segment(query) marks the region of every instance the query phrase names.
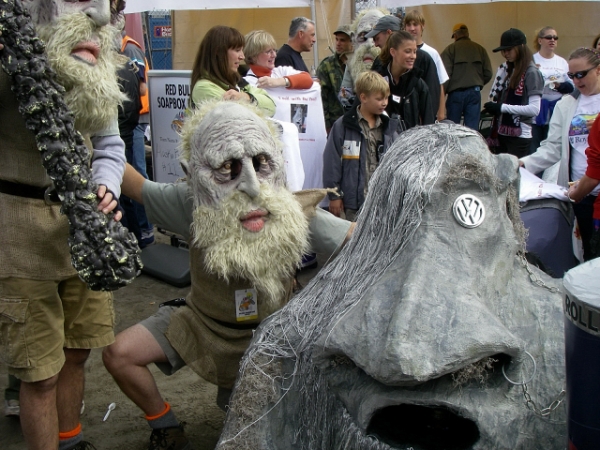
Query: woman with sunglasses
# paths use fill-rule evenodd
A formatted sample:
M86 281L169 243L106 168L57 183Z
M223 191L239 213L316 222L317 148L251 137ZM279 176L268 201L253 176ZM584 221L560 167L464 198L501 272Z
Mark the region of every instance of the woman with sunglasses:
M249 83L263 89L267 88L280 87L291 89L307 89L312 87L313 81L309 73L303 71L299 71L290 66L283 66L275 67L275 59L277 55L276 42L273 36L269 33L263 30L256 30L248 33L245 37L244 55L249 68L245 78Z
M531 153L535 152L543 140L547 138L549 123L554 107L563 94L567 94L573 91L574 88L572 83L566 75L569 70L567 60L554 53L558 44L558 36L556 30L552 27L546 26L536 33L537 38L534 43L534 47L537 52L532 56L535 64L541 72L544 80L544 88L541 100L540 112L535 119L535 123L532 126L532 132Z
M544 172L544 180L556 183L568 189L569 182L575 182L584 177L587 167L586 150L588 146L589 131L595 119L600 112L600 53L597 49L581 48L571 53L568 63L569 67L568 77L573 80L576 90L572 93L563 97L557 104L550 122L548 136L534 154L521 159L521 164L532 173ZM585 260L591 258L589 242L593 233L593 204L600 190L600 186L596 186L589 194L582 198L572 198L581 202L573 204L582 240Z
M484 110L495 117L492 133L497 133L497 141L494 146L494 153L507 153L519 157L529 155L532 137L532 125L540 110L541 96L544 86L544 81L541 73L533 62L533 54L526 44L526 37L521 30L512 28L502 33L500 46L494 49L493 52L501 52L506 61L500 67L496 75L496 82L494 88L496 92L495 101L489 102L484 105Z
M192 106L207 100L220 98L226 100L230 100L253 103L266 112L269 116L273 116L275 112L275 103L264 90L250 85L239 76L238 69L240 62L244 60L243 48L244 44L244 37L237 29L225 26L215 26L209 30L201 42L195 60L191 77L192 95L191 93Z

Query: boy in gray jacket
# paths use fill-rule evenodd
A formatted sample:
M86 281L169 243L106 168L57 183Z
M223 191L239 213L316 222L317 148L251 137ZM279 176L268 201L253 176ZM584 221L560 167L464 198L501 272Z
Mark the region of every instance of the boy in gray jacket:
M368 71L360 74L355 83L355 92L361 103L355 102L351 109L335 122L330 132L324 152L323 179L325 188L337 188L337 193L329 193L330 204L329 209L331 213L339 217L343 210L347 220L353 221L365 198L369 181L386 149L390 146L397 134L396 120L390 119L385 112L388 101L389 91L388 83L376 72Z

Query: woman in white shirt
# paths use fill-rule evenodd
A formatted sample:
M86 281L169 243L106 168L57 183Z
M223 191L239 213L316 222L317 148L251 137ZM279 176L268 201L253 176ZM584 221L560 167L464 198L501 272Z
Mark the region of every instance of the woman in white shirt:
M532 132L531 153L535 152L543 140L547 137L550 119L553 111L556 104L563 94L567 94L573 91L573 85L567 77L567 73L569 69L567 61L555 53L556 48L558 44L558 35L556 31L553 27L546 26L538 31L534 43L534 47L537 52L533 55L534 63L538 68L542 74L544 81L544 88L541 101L540 112L532 125Z
M600 51L588 48L579 48L570 55L568 63L569 67L568 77L572 79L577 89L571 94L563 97L557 104L550 122L548 136L534 154L520 159L523 166L532 173L544 172L544 179L567 188L570 181L577 181L586 174L587 160L585 152L588 146L588 135L594 120L600 112ZM580 202L573 205L577 219L584 249L584 259L589 259L590 255L589 242L593 233L593 204L600 191L600 186L598 186Z

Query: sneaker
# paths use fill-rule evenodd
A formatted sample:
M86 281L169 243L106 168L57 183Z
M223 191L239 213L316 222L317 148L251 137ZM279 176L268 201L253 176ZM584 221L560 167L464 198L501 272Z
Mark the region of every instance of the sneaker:
M303 255L300 266L300 269L312 269L317 268L318 265L316 253L309 253L311 254L307 254Z
M138 243L140 249L142 249L154 243L155 239L154 234L146 236L142 235Z
M184 433L183 426L155 429L154 429L150 437L150 442L148 450L190 450L194 449Z
M95 446L93 446L90 442L84 441L80 441L79 443L70 449L68 450L97 450Z
M18 417L19 417L20 413L20 405L19 400L13 399L9 400L5 400L4 415L7 417L11 416Z

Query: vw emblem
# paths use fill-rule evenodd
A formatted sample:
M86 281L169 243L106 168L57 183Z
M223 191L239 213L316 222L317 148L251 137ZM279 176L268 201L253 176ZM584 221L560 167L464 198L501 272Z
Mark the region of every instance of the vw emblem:
M482 201L475 196L470 194L463 194L456 199L453 205L453 215L460 225L467 228L474 228L479 226L484 221L485 215L485 209Z

